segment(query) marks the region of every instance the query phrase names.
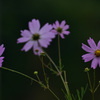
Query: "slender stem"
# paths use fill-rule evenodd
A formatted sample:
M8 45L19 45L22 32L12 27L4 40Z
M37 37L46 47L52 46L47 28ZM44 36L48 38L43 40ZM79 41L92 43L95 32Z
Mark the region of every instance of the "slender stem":
M89 73L87 72L88 79L91 91L92 91L92 86Z
M36 73L36 76L39 82L41 82L39 77Z
M61 65L61 59L60 46L60 37L58 33L58 49L59 61L59 66L60 72L62 70Z
M60 100L50 88L47 89L55 96L57 100Z
M92 94L92 100L94 100L94 91Z
M100 85L100 82L95 89L94 92L95 93L96 92Z
M51 89L47 87L42 83L29 76L18 71L13 70L5 67L0 67L2 69L10 71L16 73L25 77L32 80L41 85L48 89L55 97L57 100L60 100Z
M70 95L69 88L68 89L68 84L66 84L61 73L54 62L53 61L47 53L45 52L46 55L51 62L53 64L57 71L60 76L61 79L63 83L67 93L69 94L67 95Z
M94 74L93 72L94 79L93 86L93 91L95 88L95 68L94 70Z
M43 55L42 58L42 67L43 71L46 84L48 87L48 84L45 71L44 66L44 62L43 64L44 60L43 62Z
M5 67L1 67L1 69L4 69L18 74L28 78L40 84L38 81L31 77L18 71L13 70Z

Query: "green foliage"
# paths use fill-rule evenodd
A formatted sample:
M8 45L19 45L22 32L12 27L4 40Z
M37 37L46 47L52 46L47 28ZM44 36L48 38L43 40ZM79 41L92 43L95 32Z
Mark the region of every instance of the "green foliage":
M81 91L80 92L77 88L76 93L78 94L74 95L73 94L71 95L66 95L66 93L62 90L65 95L66 100L83 100L83 98L86 92L88 86L87 84L85 88L83 87L81 87Z
M86 92L88 86L87 84L85 88L83 87L81 87L81 91L77 90L76 89L77 94L75 96L73 95L72 94L73 100L83 100L83 98ZM70 100L69 98L68 100Z

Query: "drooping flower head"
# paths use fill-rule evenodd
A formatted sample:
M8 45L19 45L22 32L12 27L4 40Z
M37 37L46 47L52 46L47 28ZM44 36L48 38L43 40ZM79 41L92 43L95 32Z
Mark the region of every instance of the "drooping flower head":
M1 56L3 53L5 49L3 43L0 47L0 67L2 67L2 64L4 57L1 57Z
M61 25L57 20L54 25L53 23L53 28L55 29L51 30L56 34L59 34L61 37L62 38L64 39L65 38L64 35L69 35L70 33L70 31L68 31L69 27L69 25L66 25L66 21L65 20L61 22Z
M92 63L91 63L91 68L96 69L97 65L99 65L100 68L100 41L98 42L97 47L94 41L92 38L90 38L87 41L89 45L89 46L86 45L82 43L82 49L89 53L88 53L82 56L83 60L84 60L84 62L88 62L88 61L92 60ZM91 46L89 47L89 46Z
M22 43L26 42L26 43L22 49L22 52L24 50L26 52L32 48L33 48L34 54L39 55L40 55L40 54L42 51L41 47L47 48L50 43L55 36L56 35L51 32L52 28L52 25L51 25L47 23L40 29L40 24L39 20L34 19L30 22L29 23L29 30L25 30L21 31L21 35L22 37L17 40L17 43Z

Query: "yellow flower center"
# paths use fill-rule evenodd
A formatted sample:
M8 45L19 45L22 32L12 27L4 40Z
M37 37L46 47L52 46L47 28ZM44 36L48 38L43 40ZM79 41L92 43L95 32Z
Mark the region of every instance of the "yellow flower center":
M99 49L95 51L95 54L98 58L100 55L100 50Z
M59 27L55 30L59 33L62 33L63 29L62 31L62 28Z
M40 35L37 33L33 34L33 35L32 39L35 40L36 40L40 39Z

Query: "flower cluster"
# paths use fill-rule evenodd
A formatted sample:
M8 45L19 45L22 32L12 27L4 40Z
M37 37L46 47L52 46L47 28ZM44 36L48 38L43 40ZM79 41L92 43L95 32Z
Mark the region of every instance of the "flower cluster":
M32 48L34 52L35 55L40 55L40 54L43 50L42 51L42 47L47 48L50 43L57 33L63 38L64 38L63 34L69 35L67 34L71 33L69 31L65 31L69 28L69 25L64 25L67 23L64 21L61 22L61 26L57 20L55 23L54 25L53 23L53 26L47 23L41 28L40 29L40 24L39 20L34 19L30 22L29 23L29 30L25 30L21 31L21 39L20 37L17 41L17 43L22 43L26 42L26 43L22 49L21 48L22 52L24 50L26 52Z
M4 57L1 57L1 56L3 53L5 49L3 43L0 47L0 67L2 67L2 64Z

